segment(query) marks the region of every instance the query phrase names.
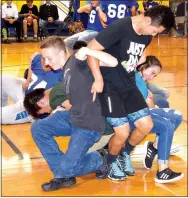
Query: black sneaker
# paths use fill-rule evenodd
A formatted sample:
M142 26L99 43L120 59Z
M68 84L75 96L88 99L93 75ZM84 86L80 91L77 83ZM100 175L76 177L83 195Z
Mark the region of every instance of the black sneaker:
M23 41L23 39L22 38L18 38L17 41L17 42L22 43Z
M3 41L5 42L3 43L7 44L11 44L11 42L7 39Z
M100 169L96 171L96 179L104 179L108 177L108 171L107 156L107 152L103 149L97 151L100 153L100 154L103 160L103 164L101 165Z
M64 187L72 187L75 183L76 185L76 178L72 177L70 178L55 178L46 183L42 184L41 187L43 191L50 191L57 190Z
M153 162L154 159L157 153L157 148L156 150L153 146L153 143L151 142L146 141L144 145L144 156L143 163L146 169L151 169Z
M169 168L164 169L163 171L159 172L158 170L155 178L155 182L158 183L169 183L180 180L181 179L185 176L184 175L183 173L177 173L173 171Z

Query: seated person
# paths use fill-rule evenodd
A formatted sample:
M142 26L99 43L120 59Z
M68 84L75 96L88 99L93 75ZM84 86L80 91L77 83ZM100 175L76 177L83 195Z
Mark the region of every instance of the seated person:
M157 2L153 0L146 0L148 1L144 0L143 2L143 6L145 11L150 8L154 6L158 6L159 5L158 2Z
M58 27L57 28L55 32L54 31L54 35L58 35L58 37L65 26L65 24L64 22L59 20L59 16L57 6L50 4L50 0L46 0L46 2L45 4L40 6L39 13L40 20L39 22L39 26L40 26L42 31L46 37L49 36L48 28L47 28L49 24L53 24Z
M35 40L33 41L37 41L38 29L38 9L36 5L33 5L33 0L26 0L27 4L22 5L20 13L20 16L23 17L23 25L24 37L24 41L28 40L27 39L27 27L29 26L33 26L34 35L33 39Z
M100 7L100 1L96 0L94 0L90 2L92 3L79 8L77 11L79 13L87 13L89 14L89 18L86 30L75 34L66 38L64 41L66 45L66 46L71 53L73 52L73 46L76 41L85 41L87 42L91 40L96 37L99 32L103 29L103 27L101 23L101 20L105 22L106 22L107 18L105 13L104 13Z
M7 29L9 27L16 27L17 40L18 42L22 42L21 35L21 24L19 20L18 19L18 10L16 5L12 3L12 0L7 0L2 6L2 25L1 23L2 28L6 28ZM7 31L3 30L4 34L4 42L6 43L10 43L10 42L7 38Z

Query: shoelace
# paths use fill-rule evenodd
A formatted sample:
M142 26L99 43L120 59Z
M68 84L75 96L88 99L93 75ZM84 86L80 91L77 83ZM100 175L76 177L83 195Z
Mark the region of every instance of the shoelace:
M121 157L118 158L120 165L121 163L121 167L124 171L126 168L126 164L125 160Z
M121 173L120 169L117 163L118 162L114 162L114 166L112 163L111 168L113 173L117 174Z

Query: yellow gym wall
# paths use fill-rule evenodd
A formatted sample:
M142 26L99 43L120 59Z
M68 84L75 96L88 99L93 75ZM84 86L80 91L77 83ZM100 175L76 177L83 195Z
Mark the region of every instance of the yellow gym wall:
M21 12L21 8L23 4L26 4L26 1L22 0L23 1L16 0L11 1L17 6L19 12L20 10ZM42 3L43 5L43 1L42 0L40 1L35 0L37 1L33 1L33 4L37 6L39 8ZM3 0L2 3L5 3L7 1Z
M23 1L13 0L13 3L17 5L18 9L19 12L21 10L21 6L27 2L25 1ZM161 1L155 1L163 5L169 5L169 0L161 0L163 1L159 0ZM33 3L34 4L38 6L38 9L42 3L43 5L43 1L42 0L40 1L34 0ZM139 10L143 10L143 8L142 1L138 1L139 6ZM86 4L86 0L81 0L80 2L80 6L84 6ZM6 1L4 0L1 2L3 3Z

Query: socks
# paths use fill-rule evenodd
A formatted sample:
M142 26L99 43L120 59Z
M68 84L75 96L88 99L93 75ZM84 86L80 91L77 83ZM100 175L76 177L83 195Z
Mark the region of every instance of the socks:
M122 148L121 152L126 152L129 156L131 152L132 151L134 151L132 150L136 147L132 145L128 142L130 141L128 141L124 144L126 145Z
M37 38L37 35L34 35L35 38Z
M7 40L7 32L6 28L2 28L2 30L3 40Z
M119 155L114 155L108 154L107 161L108 165L114 162L118 156Z

